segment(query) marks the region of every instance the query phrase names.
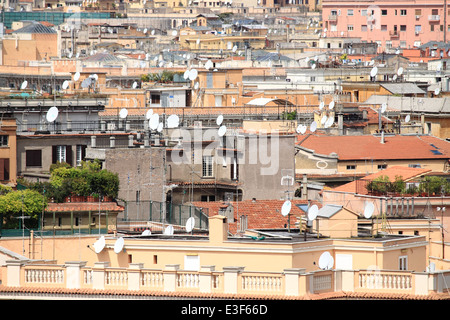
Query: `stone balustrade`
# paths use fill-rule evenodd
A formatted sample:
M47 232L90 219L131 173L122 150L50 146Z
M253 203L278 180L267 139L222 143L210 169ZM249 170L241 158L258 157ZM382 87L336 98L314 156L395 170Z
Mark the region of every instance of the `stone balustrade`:
M2 271L2 284L7 287L26 287L109 290L128 290L133 291L140 290L158 292L182 292L205 293L258 295L287 296L302 296L310 294L342 291L347 292L360 292L397 293L425 295L435 292L443 292L447 290L446 283L450 283L450 272L421 273L405 271L369 270L320 270L312 272L307 272L303 269L286 269L281 272L266 272L244 271L245 267L224 267L222 271L216 271L214 266L201 266L199 271L181 270L179 264L167 265L163 270L155 269L144 269L142 263L131 263L128 268L110 267L108 262L97 262L91 267L87 267L85 262L67 262L63 265L40 265L27 262L28 261L6 261L6 265Z

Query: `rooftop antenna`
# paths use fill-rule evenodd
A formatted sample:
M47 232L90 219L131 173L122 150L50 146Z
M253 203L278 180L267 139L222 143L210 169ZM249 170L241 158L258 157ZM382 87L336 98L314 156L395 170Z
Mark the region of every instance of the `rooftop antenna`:
M312 226L313 221L317 218L319 209L317 205L312 205L312 206L308 208L307 217L307 225L308 227ZM305 230L305 241L306 239L306 228ZM319 237L319 233L317 231L317 237Z
M319 268L323 270L328 270L333 268L334 263L334 259L328 251L326 251L320 256L319 261Z
M172 225L168 225L164 230L164 235L173 235L174 231L174 230Z
M288 217L288 232L290 232L290 213L292 205L290 200L286 200L283 204L281 209L281 213L283 217Z

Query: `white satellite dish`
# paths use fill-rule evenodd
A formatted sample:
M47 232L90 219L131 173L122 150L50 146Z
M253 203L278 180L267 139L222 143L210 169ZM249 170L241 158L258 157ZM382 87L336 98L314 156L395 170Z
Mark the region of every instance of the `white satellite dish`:
M397 79L397 75L396 73L393 77L393 81L396 81Z
M90 77L85 78L82 82L81 85L82 88L87 88L91 85L91 81L92 81Z
M172 33L172 36L177 36L177 32L175 29Z
M436 88L434 92L435 95L439 95L440 93L440 89L438 88Z
M58 116L58 114L59 112L57 107L52 107L47 111L46 118L48 122L54 122Z
M78 81L80 77L80 72L76 72L74 75L74 81Z
M28 83L27 80L24 80L21 85L21 90L23 90L27 87Z
M334 100L333 102L332 100L329 105L329 108L330 110L334 108L335 104Z
M157 127L157 132L162 132L163 128L163 124L164 123L160 122Z
M151 35L154 35L155 34L155 30L152 30L151 33Z
M149 120L149 126L151 130L157 130L159 123L159 115L157 113L153 113L155 114L152 114Z
M143 236L151 235L151 230L147 229L145 230L140 234Z
M410 119L410 115L406 115L405 119L405 123L409 123Z
M144 34L146 34L148 30L147 29L146 27L143 31Z
M98 79L98 75L97 74L93 74L89 76L91 78L95 80L96 82Z
M201 44L200 43L200 39L197 39L196 42L197 45Z
M224 118L223 115L219 115L216 120L216 123L219 127L222 123Z
M187 232L191 232L193 229L195 225L195 219L194 217L190 217L187 221L185 227Z
M164 230L164 235L173 235L174 230L172 225L168 225Z
M198 71L196 69L192 69L191 71L190 69L189 78L189 79L193 81L194 80L196 79L198 75Z
M227 130L227 127L224 125L222 125L218 130L218 135L221 137L225 135Z
M69 83L70 84L68 80L66 80L63 82L62 89L65 90L69 87Z
M94 244L94 250L97 254L101 252L104 248L106 243L105 244L105 240L104 236L101 236Z
M330 253L329 252L325 252L320 256L319 261L319 268L323 270L327 270L332 268L334 264L334 260Z
M385 112L387 108L387 104L385 103L383 103L381 107L381 113L384 113Z
M366 219L370 219L372 217L374 210L374 204L371 202L367 202L364 209L364 216Z
M334 123L334 117L330 116L330 118L329 116L326 122L325 125L326 129L327 128L331 127Z
M372 59L369 63L370 66L373 66L375 61L373 60Z
M146 113L146 118L147 120L151 118L149 117L151 117L153 113L153 109L149 109Z
M400 67L397 72L397 75L400 76L403 74L403 69L404 68Z
M119 113L119 117L122 119L126 118L128 114L128 110L126 108L122 108Z
M378 68L376 66L374 67L373 67L370 73L371 78L372 77L375 77L376 76L378 72Z
M322 110L324 107L324 103L322 100L319 105L319 110Z
M177 128L179 125L179 119L178 115L174 114L173 114L169 116L167 120L167 127L170 128Z
M136 80L135 82L133 82L132 88L135 89L136 89L138 84L137 84Z
M187 80L190 76L190 70L186 70L183 75L184 79Z
M196 82L194 86L194 88L196 91L199 87L199 82Z
M311 132L315 132L317 128L317 122L315 121L313 121L310 126L310 130Z
M124 245L124 241L123 237L121 237L117 239L114 246L114 251L117 255L118 254L123 250Z
M232 51L234 54L237 50L237 46L235 44L232 49Z
M319 210L317 205L312 205L308 210L307 216L308 220L312 221L316 219Z
M209 70L209 69L213 67L213 62L210 60L208 60L205 64L205 68Z
M321 124L324 125L328 119L328 118L325 114L321 119Z
M281 209L281 213L283 216L287 216L290 212L291 211L291 207L292 205L290 200L286 200L283 204Z

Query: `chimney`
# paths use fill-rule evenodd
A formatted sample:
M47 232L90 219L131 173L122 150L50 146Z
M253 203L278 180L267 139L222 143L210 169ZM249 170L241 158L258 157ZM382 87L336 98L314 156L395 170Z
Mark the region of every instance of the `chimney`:
M303 174L302 187L302 197L303 199L307 199L308 197L307 180L307 175L305 174Z
M227 240L228 226L227 218L224 216L220 215L216 215L209 218L209 242L213 244L220 244Z
M381 144L384 144L385 142L384 130L382 130L381 133Z

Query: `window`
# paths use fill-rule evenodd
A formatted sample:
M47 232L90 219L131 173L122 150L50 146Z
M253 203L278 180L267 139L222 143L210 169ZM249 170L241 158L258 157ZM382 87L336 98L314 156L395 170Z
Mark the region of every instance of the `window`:
M430 24L430 31L434 31L434 25L432 24Z
M337 16L337 10L331 10L331 15L333 16Z
M86 150L87 146L85 145L77 145L76 148L76 166L81 166L81 163L85 157Z
M158 94L151 94L151 103L154 104L160 104L160 95Z
M415 16L417 17L421 16L422 12L421 13L421 9L415 9Z
M230 170L231 180L235 181L238 180L238 176L239 168L236 157L233 157L232 162L230 168Z
M361 16L367 16L367 9L363 9L362 11L361 9Z
M42 167L42 150L26 150L26 167Z
M10 179L10 175L9 174L10 170L9 166L10 162L10 159L8 158L4 158L0 159L0 181L6 181Z
M386 48L392 48L392 41L391 40L387 40L386 43Z
M215 196L213 195L201 195L201 201L204 202L214 202L215 200Z
M347 25L347 31L353 31L354 29L353 25Z
M200 269L200 260L198 255L186 255L184 259L184 269L182 270L193 271L199 271Z
M52 147L52 163L65 162L69 164L70 165L72 165L72 150L71 146L67 145L58 145Z
M367 32L367 25L361 25L361 31L363 32Z
M347 12L347 16L353 16L354 14L353 9L348 9Z
M400 31L405 32L407 30L406 25L400 25Z
M432 9L432 15L438 15L439 13L438 9Z
M377 166L378 170L382 170L387 168L387 164L381 164Z
M381 25L381 31L386 32L387 30L387 25Z
M381 15L383 16L387 16L387 11L388 10L384 9L382 10L381 11Z
M406 48L407 46L407 45L406 41L400 41L400 47L402 48Z
M213 157L211 156L203 156L202 167L202 176L205 177L213 177Z
M399 259L399 270L407 270L407 256L400 256Z
M415 33L417 34L421 32L421 25L415 25Z
M8 135L0 135L0 147L4 147L8 146Z
M401 11L400 9L400 15L402 16L406 16L407 14L407 10L406 9L402 9Z
M346 166L347 170L355 170L356 169L356 165L348 165Z

